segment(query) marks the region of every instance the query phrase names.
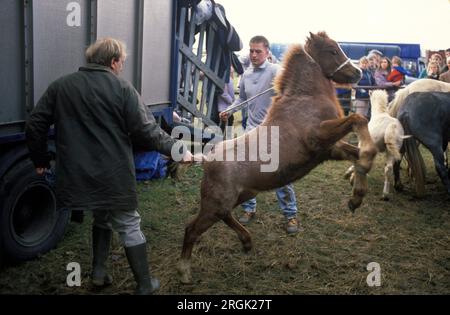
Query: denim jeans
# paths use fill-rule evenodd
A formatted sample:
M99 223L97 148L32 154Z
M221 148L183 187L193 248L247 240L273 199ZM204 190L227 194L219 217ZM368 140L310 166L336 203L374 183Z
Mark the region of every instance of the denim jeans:
M297 205L295 193L292 184L289 184L280 188L276 190L276 193L278 200L279 205L284 215L288 220L297 216ZM256 213L256 197L245 202L241 205L244 211L251 213Z

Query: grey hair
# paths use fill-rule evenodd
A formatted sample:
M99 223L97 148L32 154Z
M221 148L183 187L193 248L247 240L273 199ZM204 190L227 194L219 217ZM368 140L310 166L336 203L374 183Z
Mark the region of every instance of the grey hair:
M119 60L122 58L126 58L127 55L126 50L126 45L122 41L112 38L104 38L98 40L93 44L88 47L85 54L87 62L102 65L107 67L111 66L112 61Z

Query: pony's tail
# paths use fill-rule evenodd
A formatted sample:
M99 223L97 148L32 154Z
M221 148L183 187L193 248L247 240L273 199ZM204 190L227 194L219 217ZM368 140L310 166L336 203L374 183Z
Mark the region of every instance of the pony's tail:
M397 91L395 97L388 105L388 111L389 115L393 117L397 117L398 112L400 108L403 104L406 97L407 95L408 97L408 90L406 87L405 89Z
M388 151L393 155L396 161L400 161L401 159L400 148L398 143L401 138L400 132L403 132L399 130L398 129L397 124L393 123L392 123L387 126L387 127L385 131L385 142L387 150Z
M403 141L403 145L405 150L405 155L410 169L410 173L415 191L416 196L420 198L425 195L425 165L421 154L418 148L418 143L413 137L409 137ZM409 126L408 118L406 117L401 120L402 125L406 134L411 134Z

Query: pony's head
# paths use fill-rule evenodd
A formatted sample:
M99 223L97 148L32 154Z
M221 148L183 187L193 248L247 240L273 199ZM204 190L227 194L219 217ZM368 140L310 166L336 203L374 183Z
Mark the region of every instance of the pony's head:
M305 45L305 50L320 66L324 75L337 83L357 83L361 78L361 70L352 64L351 60L347 57L340 47L337 42L329 38L325 32L320 32L316 34L311 33Z
M369 93L370 95L370 99L373 113L383 113L387 111L388 99L388 93L384 90L374 90Z

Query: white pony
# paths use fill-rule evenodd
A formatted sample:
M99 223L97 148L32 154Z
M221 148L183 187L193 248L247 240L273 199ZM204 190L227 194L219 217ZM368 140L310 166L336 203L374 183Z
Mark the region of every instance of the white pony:
M368 125L369 132L379 152L386 152L386 163L384 171L385 177L383 192L383 200L389 200L390 187L393 180L393 167L395 162L401 160L401 156L400 151L403 144L403 139L408 138L404 136L404 130L401 124L397 119L390 116L387 111L388 99L388 95L386 91L382 90L376 90L371 93L371 119ZM347 177L353 174L353 166L347 170L346 175Z
M398 109L403 105L404 101L408 95L417 92L450 92L450 83L445 82L432 79L419 79L410 84L405 88L397 91L395 97L389 105L389 114L393 117L397 117Z

